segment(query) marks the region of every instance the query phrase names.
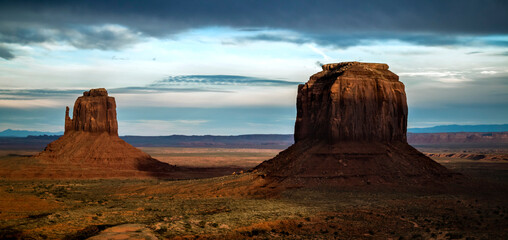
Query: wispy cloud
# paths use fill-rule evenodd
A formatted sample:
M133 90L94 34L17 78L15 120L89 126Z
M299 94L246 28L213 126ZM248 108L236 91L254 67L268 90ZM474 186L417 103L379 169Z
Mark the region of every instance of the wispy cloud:
M482 71L480 72L481 74L490 75L497 74L499 72L495 71Z
M362 32L354 31L346 33L342 32L315 32L311 34L302 32L276 29L262 29L255 31L246 31L244 36L237 36L227 42L230 44L247 44L257 42L281 42L302 45L306 44L345 49L356 46L374 45L394 41L409 44L423 46L485 46L508 46L508 36L504 35L496 35L492 36L488 35L463 35L459 34L449 35L445 35L441 33L417 33L409 31L386 32L382 31L370 31ZM475 54L482 53L481 51L473 51L466 54Z
M408 76L413 77L417 76L436 77L444 77L457 76L461 74L461 72L442 71L422 71L420 72L406 72L398 73L399 76Z
M291 91L300 83L288 81L233 75L184 75L180 76L171 76L153 83L146 86L136 87L109 88L108 91L111 95L134 105L145 104L166 105L199 106L199 104L213 105L217 104L222 105L227 104L231 101L230 105L246 104L247 105L259 105L270 104L270 101L278 99L276 105L280 103L280 97L286 97L287 89ZM51 107L63 106L71 104L73 98L81 95L86 89L0 89L0 107L18 108ZM247 91L248 87L263 87L265 88L261 93L257 90ZM279 92L280 95L269 96L271 92ZM285 87L286 90L280 90L279 87ZM269 90L269 88L276 88L276 90ZM264 97L258 98L263 95Z
M301 83L289 81L269 79L244 76L228 75L184 75L182 76L170 76L164 79L149 85L151 87L178 86L205 86L209 85L220 86L295 86Z
M0 107L9 108L50 108L55 107L62 106L62 103L58 101L51 99L34 99L30 100L22 99L0 99Z
M326 54L320 49L312 45L307 45L309 49L310 49L316 53L322 56L324 60L329 61L333 59Z
M467 77L467 74L463 72L457 71L424 71L420 72L407 72L399 73L398 75L402 77L423 77L428 78L429 81L440 82L444 83L455 84L465 82L474 81L469 77ZM441 87L450 87L450 85L444 85Z

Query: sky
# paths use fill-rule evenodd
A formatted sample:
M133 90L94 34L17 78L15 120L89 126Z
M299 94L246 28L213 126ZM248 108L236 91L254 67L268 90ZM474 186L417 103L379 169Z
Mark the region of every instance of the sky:
M8 128L41 131L63 131L65 106L73 106L75 99L88 89L104 87L116 99L120 135L170 135L175 134L198 135L225 135L273 133L293 134L296 109L297 86L307 81L312 74L320 71L322 64L347 61L380 62L388 64L406 86L409 109L408 127L427 127L452 124L505 124L508 118L508 2L466 0L430 1L300 1L259 0L229 1L189 0L181 1L110 1L0 1L0 131Z

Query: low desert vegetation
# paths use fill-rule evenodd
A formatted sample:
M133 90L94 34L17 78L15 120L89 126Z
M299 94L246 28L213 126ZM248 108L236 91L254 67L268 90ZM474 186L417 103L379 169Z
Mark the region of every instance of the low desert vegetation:
M437 159L443 164L453 170L464 172L487 187L483 189L463 190L412 191L407 189L350 188L346 189L328 188L297 188L280 191L273 189L255 192L257 173L245 173L212 178L188 180L168 180L152 178L124 179L85 179L61 180L0 179L0 239L82 239L96 235L107 228L127 224L140 224L161 239L171 238L190 239L244 239L248 238L257 239L412 239L503 239L508 237L504 229L508 229L508 206L506 202L506 171L508 167L505 163L484 163L479 166L477 162L451 159ZM5 162L9 158L24 161L23 157L11 156L0 159Z

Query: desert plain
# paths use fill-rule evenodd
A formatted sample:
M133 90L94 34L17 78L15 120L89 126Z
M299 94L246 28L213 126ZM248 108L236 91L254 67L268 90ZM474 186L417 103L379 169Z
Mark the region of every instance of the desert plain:
M508 165L507 161L473 160L460 158L438 157L432 158L447 168L467 176L467 185L448 185L434 186L433 190L405 187L381 187L373 186L330 188L296 188L292 189L258 188L255 172L248 172L252 167L276 155L282 149L203 148L156 147L140 147L143 151L162 161L181 166L208 168L197 179L173 180L142 176L134 178L121 177L104 179L98 178L73 179L57 178L33 179L30 175L13 178L3 176L0 180L0 239L85 239L103 233L105 229L113 229L110 237L141 236L148 240L152 237L160 239L501 239L507 239L508 217L508 205L506 201L508 194ZM34 159L29 157L38 151L18 150L1 150L0 169L12 171L33 164ZM455 151L504 152L507 146L475 148L469 144L460 150L456 144ZM450 151L450 148L427 146L421 150L432 150Z

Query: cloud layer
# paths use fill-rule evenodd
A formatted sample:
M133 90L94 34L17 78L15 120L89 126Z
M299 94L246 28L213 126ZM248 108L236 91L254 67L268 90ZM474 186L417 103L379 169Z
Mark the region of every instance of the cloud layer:
M245 1L227 0L218 1L196 0L174 1L124 1L120 2L112 0L96 1L15 1L1 0L0 7L0 43L23 44L62 43L83 49L121 49L149 38L173 38L175 34L194 29L218 26L234 28L246 32L253 31L258 33L253 36L239 38L236 42L255 41L282 41L300 44L312 42L321 45L340 47L354 46L366 41L395 39L422 45L487 44L508 45L507 39L496 40L476 39L477 36L508 34L508 1L486 1L464 0L438 1L434 0L416 1L389 0L385 1L335 1L329 0L311 1L297 0L289 2L280 0L249 0ZM12 59L16 54L4 46L0 46L0 58ZM266 32L273 29L293 32L294 36Z

